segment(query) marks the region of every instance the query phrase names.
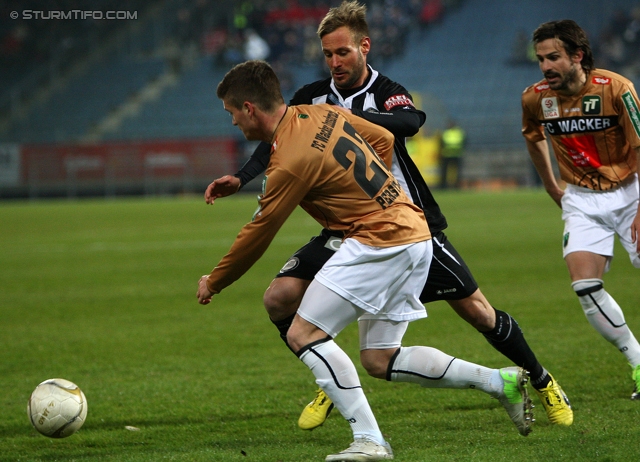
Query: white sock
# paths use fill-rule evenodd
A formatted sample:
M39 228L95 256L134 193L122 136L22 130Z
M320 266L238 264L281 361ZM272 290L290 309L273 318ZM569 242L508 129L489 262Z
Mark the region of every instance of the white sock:
M491 369L450 356L434 348L421 346L402 347L392 366L390 377L390 381L407 382L412 382L428 388L454 388L458 389L467 388L478 389L487 393L494 397L498 397L503 388L503 382L497 369Z
M603 288L603 281L599 279L584 279L573 282L572 286L578 297L584 312L590 324L607 340L618 348L626 357L629 363L634 367L640 363L640 345L626 324L623 312L617 303Z
M309 367L315 376L317 385L324 390L341 414L350 424L355 438L362 437L384 444L384 439L361 386L355 366L348 356L333 340L312 346L299 357Z

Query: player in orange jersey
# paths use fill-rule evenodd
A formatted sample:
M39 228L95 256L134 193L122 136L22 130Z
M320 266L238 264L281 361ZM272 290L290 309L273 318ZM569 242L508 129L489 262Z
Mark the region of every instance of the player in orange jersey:
M640 345L627 325L621 308L603 288L603 274L608 271L613 252L615 234L627 251L634 266L640 268L638 156L640 152L640 115L638 97L632 83L621 75L595 67L591 48L586 34L573 20L545 22L534 31L533 38L536 54L544 79L526 89L522 96L523 119L522 130L530 156L549 195L561 207L564 224L563 253L574 289L589 322L602 336L622 352L631 366L634 389L631 399L640 399ZM562 179L568 184L565 191L558 185L551 166L547 136L551 141Z
M271 151L258 208L251 221L242 228L230 250L210 273L199 280L197 295L200 304L209 304L213 296L242 276L262 255L281 226L298 205L325 228L343 235L342 244L309 285L287 334L287 344L309 369L351 427L355 441L343 452L327 456L326 461L372 461L393 459L393 451L383 437L360 384L356 369L349 357L332 339L348 325L358 320L360 333L361 361L372 376L393 381L415 383L428 388L472 388L480 390L499 400L522 435L527 436L532 421L531 403L526 390L526 372L520 367L492 369L458 359L433 348L421 346L405 347L400 344L409 322L426 317L426 311L419 297L428 272L432 254L431 234L422 210L412 203L390 171L394 138L386 129L327 104L288 106L284 103L276 75L266 62L249 61L233 68L218 85L217 95L247 139L269 142Z

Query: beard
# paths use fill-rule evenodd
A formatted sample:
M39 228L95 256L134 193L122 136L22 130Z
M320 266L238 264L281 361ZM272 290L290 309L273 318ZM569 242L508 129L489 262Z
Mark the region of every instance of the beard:
M570 87L570 85L578 80L577 76L578 72L576 65L572 65L568 72L563 75L558 73L552 72L545 74L545 78L547 79L555 77L561 77L558 81L554 83L548 82L551 89L555 91L559 91L568 90Z
M363 55L359 52L357 61L350 76L343 83L339 83L334 80L336 87L345 90L353 88L354 86L362 76L366 69Z

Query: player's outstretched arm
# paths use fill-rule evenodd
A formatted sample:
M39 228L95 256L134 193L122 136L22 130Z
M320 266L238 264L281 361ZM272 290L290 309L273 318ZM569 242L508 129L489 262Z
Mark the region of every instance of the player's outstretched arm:
M225 175L213 181L207 188L204 195L205 202L208 204L214 204L215 199L228 196L236 193L240 189L241 183L239 178L231 175Z

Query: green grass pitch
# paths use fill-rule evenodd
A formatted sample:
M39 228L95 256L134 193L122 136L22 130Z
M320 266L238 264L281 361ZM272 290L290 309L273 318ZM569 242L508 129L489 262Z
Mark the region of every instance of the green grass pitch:
M346 448L352 439L348 424L335 411L322 428L307 433L296 428L299 411L315 395L312 374L284 346L262 308L262 293L288 256L319 230L319 225L298 210L283 228L264 257L244 277L204 306L196 304L196 281L219 261L256 207L254 195L238 196L206 206L200 197L101 200L0 202L0 461L322 461L326 455ZM451 225L446 233L464 257L491 303L516 317L541 363L555 375L573 402L576 423L570 428L551 427L535 395L536 421L532 435L521 437L497 401L475 390L430 390L407 384L389 383L360 375L382 430L395 450L397 461L512 461L516 460L631 461L640 459L640 403L629 400L632 387L629 368L623 356L591 329L572 290L561 254L562 225L560 211L542 191L524 190L506 193L450 192L436 195ZM62 440L45 439L32 428L25 413L28 396L38 383L54 376L72 380L84 390L90 407L86 424L77 434ZM491 367L503 367L511 364L442 302L427 305L430 318L411 324L404 343L434 346L450 354ZM631 329L640 336L640 279L619 244L610 274L605 276L605 286L622 306ZM338 343L357 361L357 331L352 325L337 338Z

